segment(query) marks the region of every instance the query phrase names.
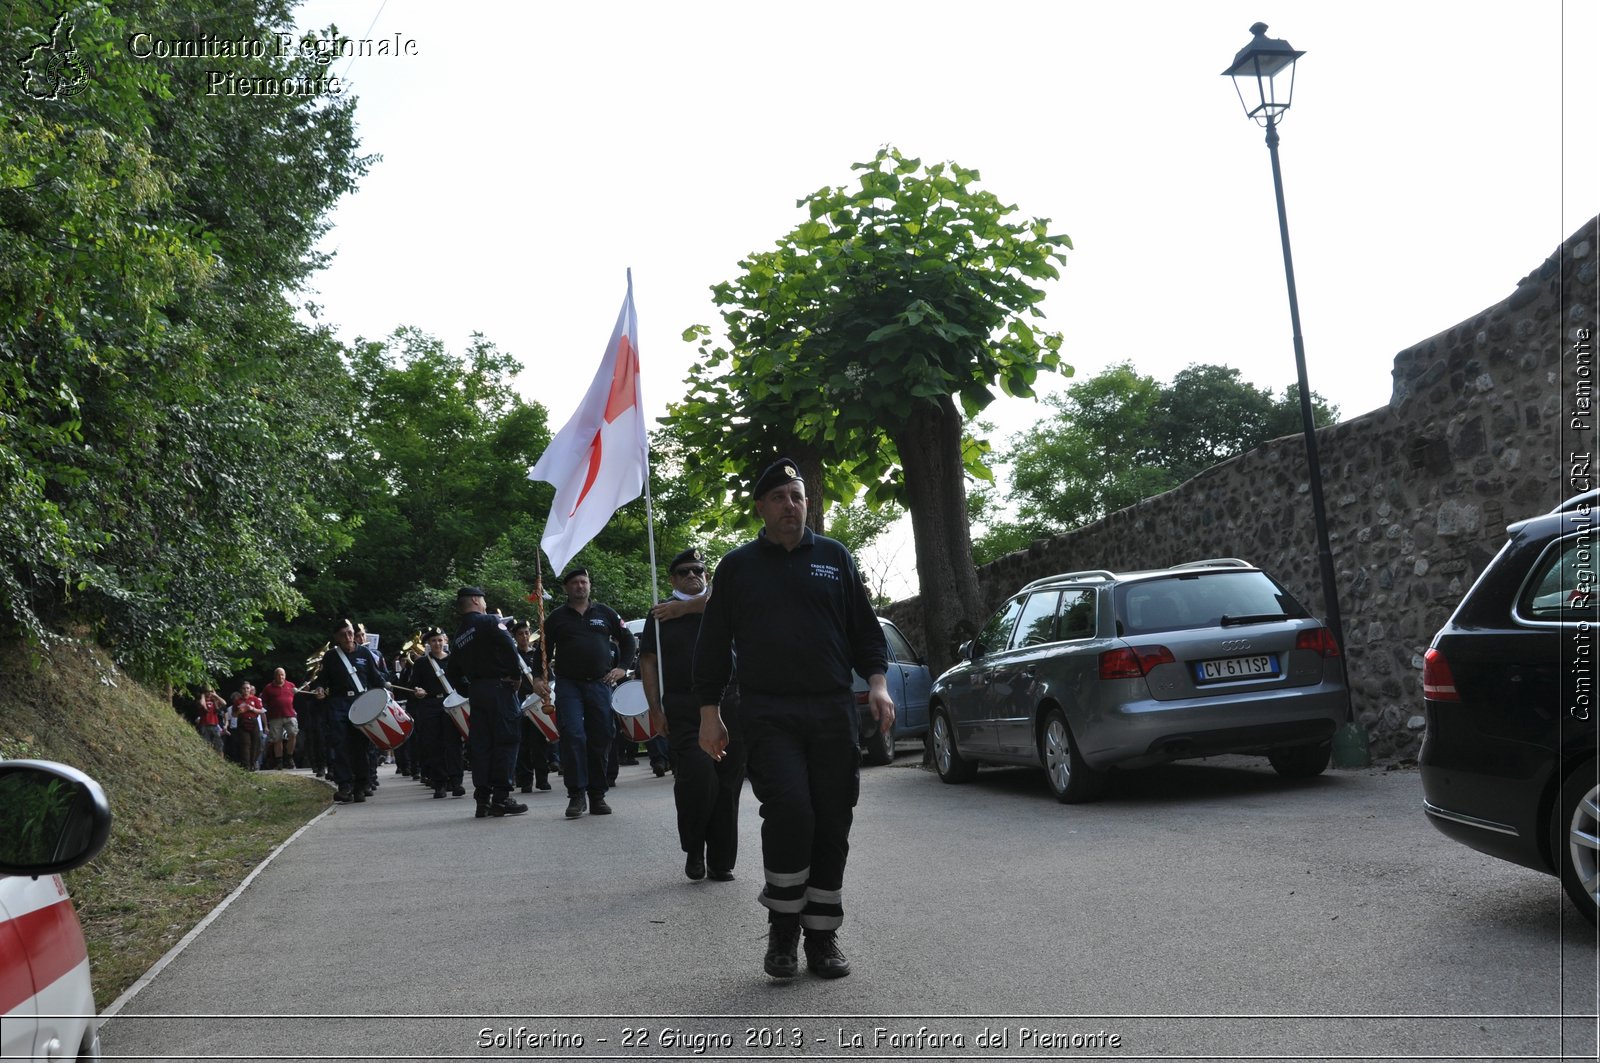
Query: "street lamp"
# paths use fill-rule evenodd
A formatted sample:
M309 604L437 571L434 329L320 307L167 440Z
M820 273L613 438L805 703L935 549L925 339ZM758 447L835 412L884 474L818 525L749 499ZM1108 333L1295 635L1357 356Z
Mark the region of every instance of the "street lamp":
M1292 103L1296 62L1305 52L1293 49L1285 40L1266 37L1267 24L1259 22L1251 26L1252 40L1236 54L1233 64L1222 74L1232 77L1242 105L1248 117L1264 127L1271 160L1293 336L1300 404L1323 596L1329 628L1342 654L1345 646L1322 487L1322 479L1289 238L1278 149L1277 125ZM1365 732L1354 724L1352 705L1347 701L1347 724L1334 739L1335 760L1343 766L1362 766L1367 762Z

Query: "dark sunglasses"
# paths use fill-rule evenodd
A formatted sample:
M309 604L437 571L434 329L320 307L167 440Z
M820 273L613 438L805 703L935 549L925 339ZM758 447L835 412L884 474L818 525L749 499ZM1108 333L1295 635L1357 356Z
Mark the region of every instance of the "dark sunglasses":
M684 576L688 575L699 576L703 575L705 571L704 567L698 566L687 566L673 570L673 575L678 576Z

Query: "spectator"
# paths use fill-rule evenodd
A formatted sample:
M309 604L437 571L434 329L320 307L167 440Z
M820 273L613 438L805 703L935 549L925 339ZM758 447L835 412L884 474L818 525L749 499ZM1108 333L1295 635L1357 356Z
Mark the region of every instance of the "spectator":
M233 702L234 722L234 735L240 763L248 771L257 771L262 751L262 719L265 713L263 701L256 695L254 686L246 681Z

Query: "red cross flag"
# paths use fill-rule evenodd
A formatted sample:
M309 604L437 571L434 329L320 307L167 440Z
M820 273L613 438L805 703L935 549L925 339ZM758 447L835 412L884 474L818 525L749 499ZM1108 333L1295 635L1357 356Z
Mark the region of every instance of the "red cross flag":
M558 489L541 543L557 574L601 530L618 508L642 494L648 459L648 444L641 399L636 319L630 272L624 302L598 371L580 407L552 441L528 475L531 480L549 482Z

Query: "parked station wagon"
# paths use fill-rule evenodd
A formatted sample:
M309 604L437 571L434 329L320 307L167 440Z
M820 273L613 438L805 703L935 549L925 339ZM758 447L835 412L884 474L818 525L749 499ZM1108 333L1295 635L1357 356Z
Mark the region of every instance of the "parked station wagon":
M1224 753L1263 754L1283 776L1315 776L1328 766L1333 732L1347 719L1348 695L1340 650L1330 631L1271 576L1245 561L1229 558L1198 561L1163 570L1123 573L1095 570L1066 573L1031 582L1004 604L960 652L961 662L938 678L931 693L930 724L936 769L944 782L969 781L980 763L1030 764L1044 768L1054 794L1064 803L1093 799L1101 790L1106 771Z

